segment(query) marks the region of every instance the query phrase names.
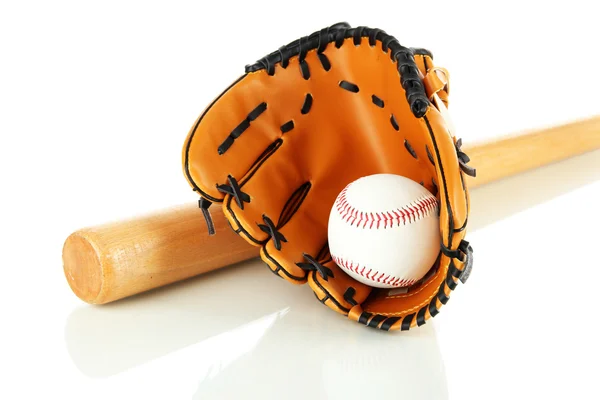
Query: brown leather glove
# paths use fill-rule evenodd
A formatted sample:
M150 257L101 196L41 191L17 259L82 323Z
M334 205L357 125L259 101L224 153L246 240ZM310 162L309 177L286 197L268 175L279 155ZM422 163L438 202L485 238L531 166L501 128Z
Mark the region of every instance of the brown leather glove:
M464 239L469 211L469 199L462 173L475 175L453 134L446 116L448 93L447 71L434 66L431 54L426 50L403 47L395 38L380 30L340 23L297 40L246 67L246 72L219 96L200 116L189 133L183 149L184 172L190 184L201 196L200 205L210 225L209 206L214 202L221 203L232 228L248 241L260 247L261 257L275 274L295 284L308 283L322 303L360 323L386 330L407 329L424 324L427 319L437 314L460 279L465 281L471 269L471 248ZM437 197L440 205L440 230L442 237L440 256L427 276L407 290L374 289L358 282L343 272L332 260L327 247L327 226L329 213L338 193L351 181L377 172L402 175L422 184Z

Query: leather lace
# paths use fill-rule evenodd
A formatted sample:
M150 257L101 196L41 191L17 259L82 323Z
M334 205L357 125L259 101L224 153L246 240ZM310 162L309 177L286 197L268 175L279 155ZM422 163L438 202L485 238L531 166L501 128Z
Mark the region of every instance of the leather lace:
M250 203L250 196L242 191L236 179L232 176L228 176L229 185L225 184L217 185L217 190L222 193L230 195L233 197L240 209L244 210L244 203ZM207 224L208 234L212 236L216 233L213 219L210 213L209 208L213 205L211 201L201 196L198 203L199 207L202 211L206 224Z
M327 281L329 277L334 277L332 270L326 267L320 263L311 256L305 253L303 255L306 261L307 262L301 263L296 263L296 265L305 271L314 271L318 272L323 279Z
M476 169L466 164L470 161L470 157L461 150L462 144L462 139L458 139L455 144L456 149L459 163L461 170L466 174L472 177L476 177Z
M229 175L228 180L229 184L223 184L217 185L217 190L225 194L232 196L242 211L244 208L244 203L250 203L250 196L246 193L242 191L237 181L233 176Z
M258 224L259 228L264 232L268 234L272 238L274 246L279 252L282 246L281 243L283 242L287 242L287 239L277 229L277 228L271 219L265 215L263 215L263 220L265 224Z
M441 250L443 254L450 258L457 259L464 263L464 267L462 271L457 271L456 276L464 285L469 277L472 269L473 261L473 249L468 241L462 240L457 249L456 250L452 250L447 247L443 244L441 246Z

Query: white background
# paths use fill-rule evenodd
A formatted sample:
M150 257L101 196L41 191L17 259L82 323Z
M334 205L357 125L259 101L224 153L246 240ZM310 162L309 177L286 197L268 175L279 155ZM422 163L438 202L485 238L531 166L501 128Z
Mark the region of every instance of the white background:
M474 191L471 241L477 254L471 281L457 290L448 306L431 324L405 335L386 335L351 324L317 303L307 287L288 287L256 261L106 307L86 306L71 293L62 273L61 250L65 237L75 229L181 203L197 201L181 174L180 150L190 125L209 102L243 72L244 66L294 39L339 21L385 29L404 45L432 49L437 64L451 70L451 112L460 136L468 143L600 114L598 68L600 27L594 1L389 2L263 1L256 2L0 1L0 245L2 250L0 284L0 398L124 399L281 398L354 398L383 395L405 398L461 399L548 398L600 398L597 302L600 152L594 153Z

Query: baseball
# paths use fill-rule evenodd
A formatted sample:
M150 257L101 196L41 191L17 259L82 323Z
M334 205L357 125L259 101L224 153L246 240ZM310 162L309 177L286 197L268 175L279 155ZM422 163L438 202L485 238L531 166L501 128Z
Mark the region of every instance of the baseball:
M328 236L330 251L334 262L345 272L356 280L372 287L383 288L394 288L411 286L422 278L433 265L439 253L441 237L437 210L438 204L436 197L421 185L405 177L391 174L377 174L358 179L344 188L338 196L331 210L328 228Z

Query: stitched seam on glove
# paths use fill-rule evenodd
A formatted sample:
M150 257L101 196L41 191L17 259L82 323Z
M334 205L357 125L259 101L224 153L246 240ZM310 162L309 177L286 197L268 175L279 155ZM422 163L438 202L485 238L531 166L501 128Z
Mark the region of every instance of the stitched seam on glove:
M404 317L413 312L421 309L424 307L428 307L429 304L434 297L437 297L437 291L436 293L429 297L422 303L418 305L408 309L397 312L379 312L375 311L365 308L364 311L366 312L370 312L374 314L378 314L388 316L400 316L404 315Z

